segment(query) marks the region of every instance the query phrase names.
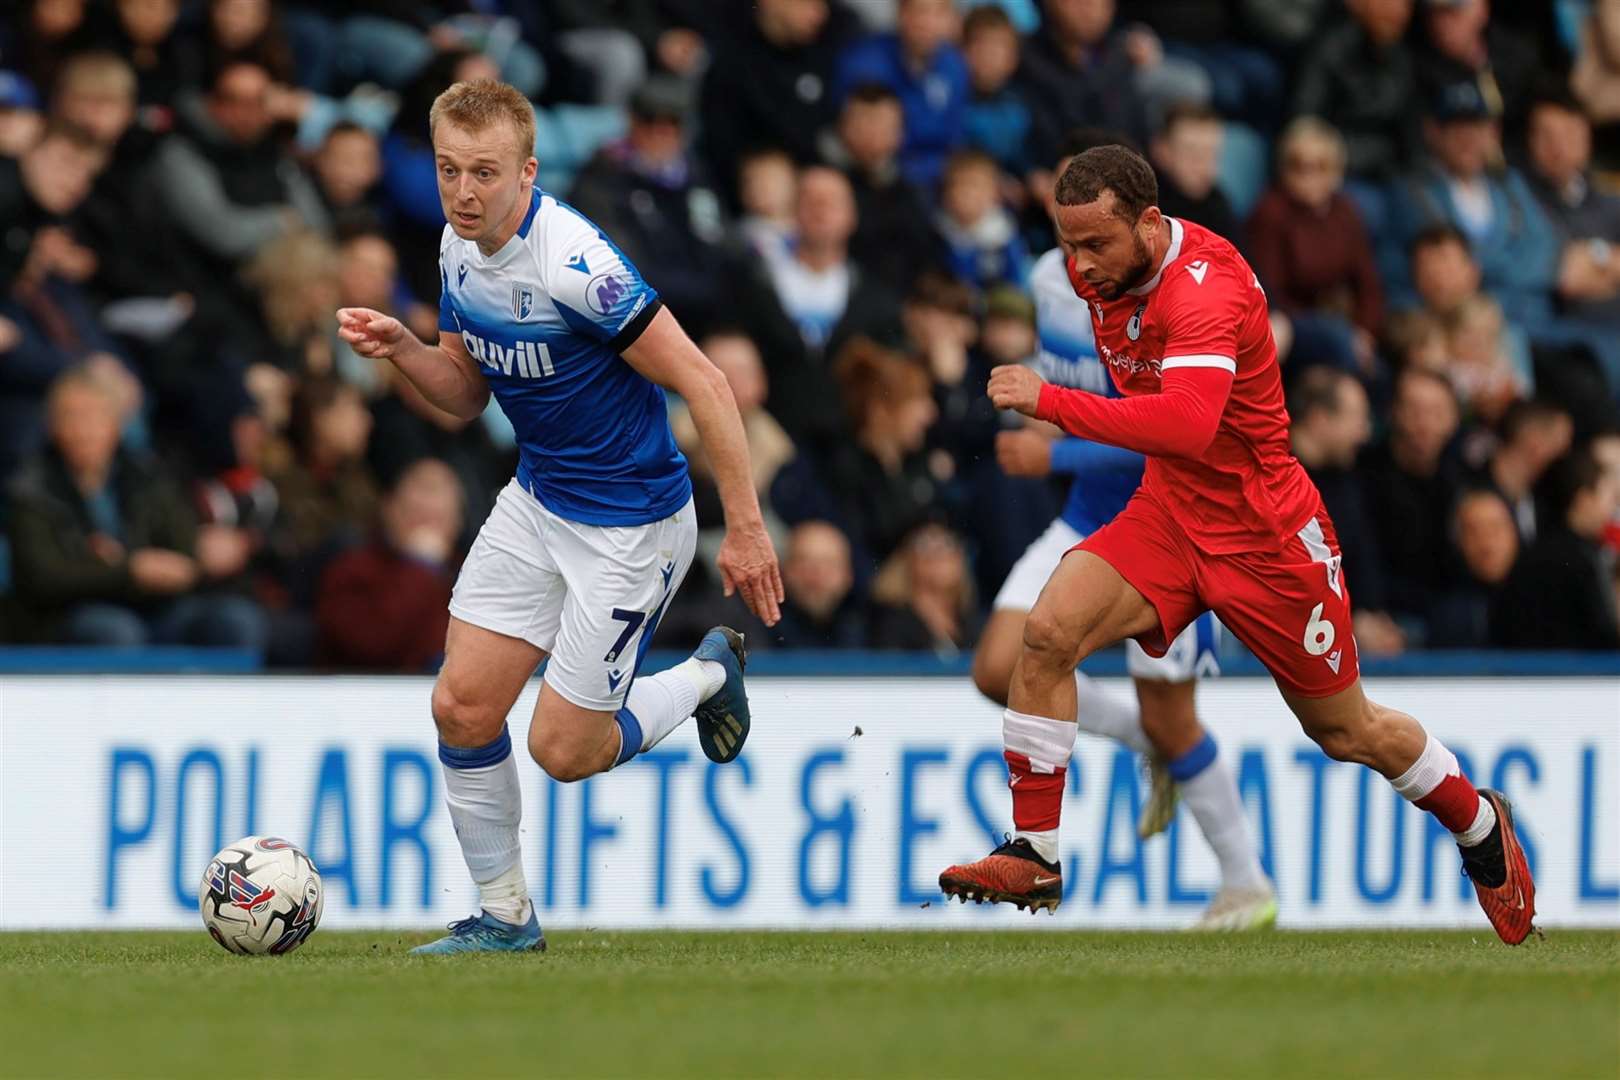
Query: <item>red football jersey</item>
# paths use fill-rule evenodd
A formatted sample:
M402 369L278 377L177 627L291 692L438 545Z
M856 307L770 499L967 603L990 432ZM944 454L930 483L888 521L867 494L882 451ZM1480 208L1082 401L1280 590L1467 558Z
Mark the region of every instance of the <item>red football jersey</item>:
M1319 510L1319 493L1289 449L1289 423L1264 292L1249 265L1229 242L1199 225L1167 217L1172 240L1157 273L1143 285L1109 302L1070 271L1077 294L1090 303L1097 350L1117 388L1127 397L1161 394L1164 372L1179 369L1206 377L1194 384L1220 412L1212 441L1195 456L1154 456L1154 440L1132 447L1149 453L1142 488L1164 506L1203 552L1215 554L1276 550ZM1042 396L1043 413L1047 412L1049 386Z

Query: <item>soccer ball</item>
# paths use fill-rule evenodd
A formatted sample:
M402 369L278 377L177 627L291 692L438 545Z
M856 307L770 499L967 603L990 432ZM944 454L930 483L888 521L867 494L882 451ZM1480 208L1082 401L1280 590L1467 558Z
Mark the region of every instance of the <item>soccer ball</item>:
M213 857L204 874L198 896L202 920L210 934L224 949L237 954L282 954L297 948L316 929L322 912L323 896L320 874L305 853L286 840L275 837L248 836L224 848Z

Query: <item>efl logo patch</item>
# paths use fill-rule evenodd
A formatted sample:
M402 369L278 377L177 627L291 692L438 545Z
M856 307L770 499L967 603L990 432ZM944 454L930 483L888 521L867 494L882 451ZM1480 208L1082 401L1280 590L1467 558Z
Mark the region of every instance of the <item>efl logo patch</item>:
M599 316L607 316L615 311L629 294L631 286L627 278L614 273L604 273L593 278L586 288L586 300L592 311Z
M512 291L512 308L515 318L519 321L524 321L532 314L534 307L534 290L531 285L523 284L514 284Z

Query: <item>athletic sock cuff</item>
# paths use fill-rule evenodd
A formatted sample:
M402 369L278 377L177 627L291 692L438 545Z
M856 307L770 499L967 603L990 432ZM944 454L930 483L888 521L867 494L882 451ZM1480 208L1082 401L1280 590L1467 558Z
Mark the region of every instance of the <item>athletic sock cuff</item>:
M615 761L615 767L624 764L640 752L644 736L642 726L638 718L627 708L620 708L616 714L615 721L621 732L621 747Z
M453 747L446 744L441 740L438 745L438 755L442 764L449 768L466 770L486 768L500 763L511 755L511 741L508 727L504 723L497 738L482 746L469 748Z
M1448 775L1460 775L1460 770L1456 757L1437 739L1428 734L1424 748L1417 759L1404 773L1390 781L1395 790L1409 801L1416 802L1430 795Z
M1201 741L1183 755L1168 762L1166 767L1172 779L1179 783L1186 783L1200 774L1216 760L1219 748L1207 731Z
M1025 714L1007 708L1003 716L1004 750L1022 755L1028 759L1034 772L1053 772L1066 769L1078 732L1077 726L1073 723Z

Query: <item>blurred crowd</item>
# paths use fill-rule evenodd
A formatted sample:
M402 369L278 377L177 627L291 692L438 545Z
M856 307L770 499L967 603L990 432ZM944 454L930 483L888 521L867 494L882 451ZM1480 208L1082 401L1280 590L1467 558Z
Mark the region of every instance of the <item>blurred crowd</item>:
M1066 156L1105 140L1139 146L1160 172L1161 206L1236 242L1268 290L1299 457L1322 489L1342 543L1365 653L1440 647L1618 648L1616 557L1620 541L1620 0L1251 0L473 0L445 2L214 0L13 0L0 6L0 623L6 641L243 646L278 666L422 671L437 662L456 565L516 461L511 430L496 409L468 424L435 410L389 369L353 354L334 334L339 305L387 310L434 341L441 214L426 120L430 101L456 79L502 77L535 101L540 185L596 221L624 250L729 379L747 428L756 485L782 555L788 599L781 625L766 632L713 579L720 504L690 418L672 397L672 425L691 462L703 532L697 565L660 631L661 646L684 647L719 618L749 629L757 647L968 651L1006 570L1060 509L1067 479L1051 475L1051 435L995 412L982 393L990 368L1059 347L1038 327L1029 271L1054 243L1048 213L1055 172Z

